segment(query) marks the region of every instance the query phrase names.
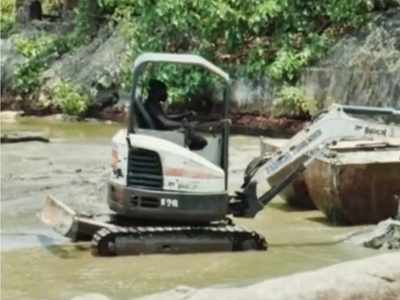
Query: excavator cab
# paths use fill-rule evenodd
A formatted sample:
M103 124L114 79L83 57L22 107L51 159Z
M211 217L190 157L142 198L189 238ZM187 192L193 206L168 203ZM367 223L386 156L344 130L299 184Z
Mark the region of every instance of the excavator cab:
M134 65L133 76L133 84L131 96L131 109L129 117L129 131L148 135L161 138L172 142L182 147L188 148L218 166L225 170L227 163L226 157L228 148L225 143L229 140L224 138L229 136L229 122L227 115L229 102L228 98L230 81L229 75L219 68L201 57L196 55L180 54L150 53L146 53L138 57ZM149 88L143 82L143 78L147 69L160 64L170 64L191 66L201 68L211 73L210 76L215 75L222 79L224 83L224 89L222 105L219 119L208 123L205 127L199 119L194 119L197 124L195 127L188 120L183 120L181 128L173 130L168 130L158 127L151 112L146 109L144 91ZM192 150L188 142L188 137L191 131L198 130L196 127L201 127L201 134L207 141L206 145L197 150Z
M208 222L221 219L227 214L229 201L227 191L229 134L228 105L228 91L230 84L230 78L228 74L200 56L185 54L151 53L145 53L137 57L133 67L133 82L129 115L128 128L117 133L112 142L113 154L113 172L110 179L108 200L111 208L120 215L144 219L180 222ZM143 92L146 87L141 86L146 69L157 64L165 64L186 65L203 68L212 74L222 78L225 86L222 116L218 121L210 122L202 128L201 135L208 141L203 148L196 150L191 149L188 141L193 131L197 130L190 121L182 120L180 128L173 129L162 129L158 128L154 118L146 107ZM201 121L197 126L201 127Z

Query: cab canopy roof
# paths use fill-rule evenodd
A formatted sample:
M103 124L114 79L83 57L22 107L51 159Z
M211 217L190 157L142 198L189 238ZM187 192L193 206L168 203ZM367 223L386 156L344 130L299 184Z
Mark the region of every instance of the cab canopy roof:
M227 82L231 81L229 75L221 69L213 64L202 57L197 55L187 54L158 53L152 53L148 52L142 54L137 57L134 63L134 72L141 70L147 63L164 63L185 64L196 65L202 67L219 76L223 78Z

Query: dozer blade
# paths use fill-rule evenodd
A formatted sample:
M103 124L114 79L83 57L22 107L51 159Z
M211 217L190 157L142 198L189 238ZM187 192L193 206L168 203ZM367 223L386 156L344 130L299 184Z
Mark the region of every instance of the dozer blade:
M115 226L104 222L95 220L90 217L78 215L75 211L60 201L51 196L47 196L44 208L42 210L39 216L43 223L53 228L57 232L64 236L69 238L74 241L87 241L91 240L96 231L100 230L102 228L112 228Z
M66 237L71 237L72 229L74 226L75 218L76 214L73 210L51 196L47 196L45 204L39 216L43 223L53 228L57 232Z
M101 220L78 214L68 206L52 197L48 196L44 207L40 214L41 220L62 235L74 241L87 241L92 240L93 253L100 256L133 255L160 253L188 253L229 251L267 250L267 242L263 236L255 232L233 224L218 223L207 226L156 226L125 224L118 222L110 214L108 221Z

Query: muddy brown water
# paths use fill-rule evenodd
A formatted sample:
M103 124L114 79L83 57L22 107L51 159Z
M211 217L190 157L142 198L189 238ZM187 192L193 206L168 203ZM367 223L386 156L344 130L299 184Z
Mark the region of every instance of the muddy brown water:
M2 133L24 130L45 132L53 141L49 144L34 142L29 143L1 145L1 260L1 299L71 299L77 296L92 293L102 294L112 299L129 299L183 285L198 287L213 285L242 285L266 279L321 267L352 259L378 254L378 252L341 242L342 237L360 229L359 227L334 227L327 224L324 215L318 211L300 211L292 209L278 197L254 219L235 221L266 235L270 247L267 252L193 254L187 255L159 255L128 257L100 258L91 256L87 244L73 245L40 223L36 216L44 202L45 196L51 194L80 210L107 211L104 192L110 158L110 138L121 126L101 123L71 123L49 121L33 118L24 118L13 124L2 124ZM230 190L234 191L240 186L243 172L246 165L258 152L258 138L236 136L231 139L230 160Z

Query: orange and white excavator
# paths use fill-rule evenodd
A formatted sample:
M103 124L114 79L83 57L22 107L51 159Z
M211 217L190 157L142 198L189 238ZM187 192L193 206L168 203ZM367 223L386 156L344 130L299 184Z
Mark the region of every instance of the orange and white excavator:
M267 250L267 242L262 235L235 224L230 216L252 218L303 171L316 155L339 140L374 137L400 137L400 128L396 123L380 122L369 117L377 115L395 120L400 118L400 110L340 105L332 105L328 110L323 112L307 127L297 134L282 148L269 157L260 156L252 161L247 168L242 189L232 196L228 192L228 160L230 119L228 119L230 78L228 74L200 56L184 54L144 53L137 58L133 67L133 83L128 128L119 131L112 139L112 170L108 185L108 203L113 213L99 219L94 216L81 215L54 198L48 197L40 219L60 233L75 241L91 240L95 254L104 256L158 253L172 253L220 251ZM181 127L173 130L160 129L144 104L144 98L139 91L145 90L139 85L147 66L161 63L196 66L207 70L225 81L225 86L222 115L220 119L207 125L203 136L207 142L202 149L190 149L191 132L198 126L184 120ZM265 184L269 178L279 173L281 180L270 188Z

